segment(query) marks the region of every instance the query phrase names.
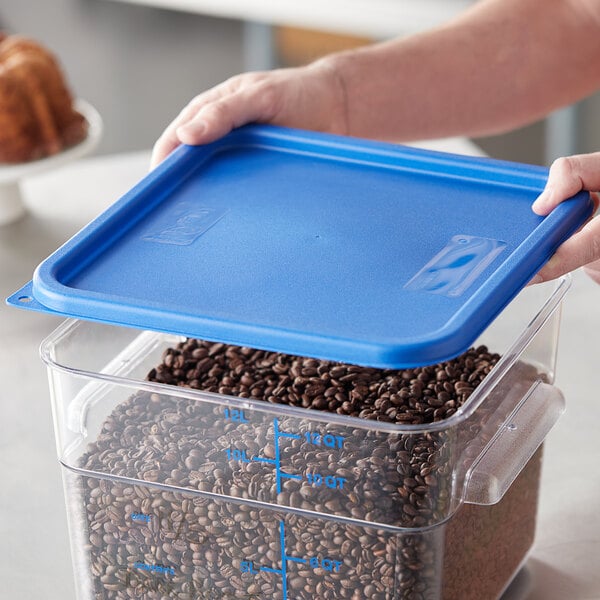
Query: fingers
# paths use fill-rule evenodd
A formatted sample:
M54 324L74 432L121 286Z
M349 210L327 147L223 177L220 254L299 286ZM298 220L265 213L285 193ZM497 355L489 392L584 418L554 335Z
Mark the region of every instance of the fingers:
M591 218L581 229L562 244L548 262L535 277L532 283L550 280L558 277L585 265L589 265L587 271L593 279L600 281L600 218Z
M154 146L151 162L153 168L181 143L194 145L209 143L223 136L233 129L251 122L258 122L335 133L348 133L347 105L344 89L333 67L326 63L318 61L307 66L241 74L194 98L166 129Z
M600 152L592 153L559 158L551 165L547 182L543 191L532 205L532 210L542 216L549 214L558 204L583 190L593 191L600 190ZM533 279L531 284L554 279L587 264L586 270L594 280L600 282L600 219L592 218L577 232L562 244L548 262ZM596 210L600 199L596 193L591 193Z
M269 118L267 101L270 99L267 93L261 93L261 83L265 77L264 73L257 72L238 75L195 97L167 127L154 145L151 161L151 168L155 166L182 143L193 144L208 143L229 132L232 128L240 126L253 120L265 120Z
M553 162L550 168L548 179L544 190L532 205L532 210L536 213L543 216L549 214L559 203L583 190L595 191L600 189L600 152L560 158Z
M177 127L175 133L181 142L187 144L203 144L211 142L225 135L235 128L251 122L263 122L272 120L276 114L274 95L269 87L258 84L241 89L234 93L205 104L197 110L194 116Z
M193 114L194 108L190 103L167 127L155 143L153 148L151 160L151 169L159 163L181 143L177 136L176 131L179 126L192 118Z

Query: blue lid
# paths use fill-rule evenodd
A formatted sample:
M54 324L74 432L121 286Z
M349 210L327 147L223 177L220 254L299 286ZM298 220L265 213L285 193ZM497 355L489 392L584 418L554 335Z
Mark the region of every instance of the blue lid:
M582 192L542 219L529 208L544 185L548 172L544 168L429 151L343 137L254 124L237 130L222 139L204 147L181 147L123 197L36 268L33 281L7 300L13 305L53 313L295 354L372 366L400 368L444 361L464 352L568 236L590 217L593 207L589 194Z

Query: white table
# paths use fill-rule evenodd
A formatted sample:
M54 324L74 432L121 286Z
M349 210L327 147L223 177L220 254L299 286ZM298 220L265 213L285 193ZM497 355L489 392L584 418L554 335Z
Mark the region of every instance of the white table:
M59 464L56 457L46 373L37 353L39 342L61 322L58 318L16 310L1 304L0 309L0 467L2 471L0 502L0 597L9 600L74 600L66 521ZM595 386L600 328L600 289L578 272L564 308L557 383L567 398L567 411L547 438L536 544L526 565L502 600L600 600L600 477L597 466L600 453L596 440L600 421L600 400ZM147 170L149 152L86 159L23 183L23 191L30 212L26 218L0 230L0 294L4 299L31 278L32 272L41 260L140 179ZM461 153L478 153L477 147L463 140L453 140L425 145Z

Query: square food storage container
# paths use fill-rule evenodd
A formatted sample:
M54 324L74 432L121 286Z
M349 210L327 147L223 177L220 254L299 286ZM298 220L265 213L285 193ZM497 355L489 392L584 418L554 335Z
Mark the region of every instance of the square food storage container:
M15 305L72 317L43 343L41 353L48 366L59 457L63 467L78 600L140 598L294 600L373 599L492 600L499 597L523 562L533 542L543 440L565 406L561 393L553 385L560 307L569 280L521 289L559 244L591 214L590 195L579 194L543 220L528 208L543 186L546 170L267 127L248 127L206 148L181 148L135 188L37 268L33 281L8 300ZM453 393L443 418L421 423L389 422L264 401L261 389L243 397L159 383L149 376L170 349L190 338L296 356L299 377L315 367L310 361L323 358L352 379L361 368L393 369L413 387L419 368ZM484 378L466 352L472 345L481 356L502 355ZM177 365L178 370L212 368L209 362Z
M560 392L552 385L561 300L568 282L556 286L537 286L522 293L478 340L504 356L457 413L438 423L403 426L159 384L144 380L166 350L181 339L171 335L69 320L42 344L42 357L48 366L59 456L63 466L78 598L294 599L494 599L500 595L524 561L533 542L541 461L539 446L565 406Z

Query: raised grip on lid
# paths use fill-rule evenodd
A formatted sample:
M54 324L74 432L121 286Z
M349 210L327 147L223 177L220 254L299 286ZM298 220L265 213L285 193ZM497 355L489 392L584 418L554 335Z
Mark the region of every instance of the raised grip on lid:
M560 389L537 380L532 386L479 456L466 474L464 502L473 504L490 505L499 502L527 462L534 454L565 409L565 401Z

